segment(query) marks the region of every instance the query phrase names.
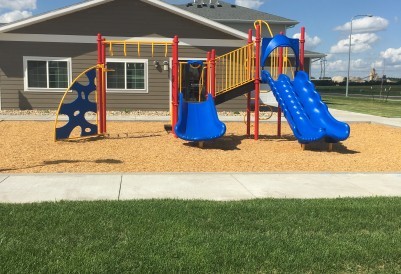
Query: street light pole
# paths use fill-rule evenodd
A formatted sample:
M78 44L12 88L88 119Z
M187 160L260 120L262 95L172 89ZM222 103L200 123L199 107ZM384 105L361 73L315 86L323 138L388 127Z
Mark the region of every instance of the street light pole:
M374 15L367 14L365 15L356 15L351 18L350 27L349 43L348 60L347 81L346 79L346 91L345 96L348 97L349 87L350 70L351 54L351 47L352 39L351 41L352 36L353 24L353 20L358 17L371 17Z

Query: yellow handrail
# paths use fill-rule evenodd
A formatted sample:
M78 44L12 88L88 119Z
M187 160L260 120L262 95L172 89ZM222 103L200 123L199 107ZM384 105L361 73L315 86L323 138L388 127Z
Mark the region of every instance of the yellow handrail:
M125 57L127 53L126 48L127 50L127 45L132 45L137 46L137 53L139 57L141 53L141 45L146 45L151 46L152 56L153 58L154 54L154 47L157 46L164 46L165 48L165 57L167 57L168 53L168 46L173 44L173 42L165 42L145 41L137 41L117 40L110 40L106 41L103 41L103 45L104 44L109 46L109 51L111 56L114 56L113 46L116 45L123 45L124 49L124 55Z
M254 72L255 68L254 55L255 48L253 42L240 48L215 58L216 78L216 95L218 95L233 89L244 84L254 81Z

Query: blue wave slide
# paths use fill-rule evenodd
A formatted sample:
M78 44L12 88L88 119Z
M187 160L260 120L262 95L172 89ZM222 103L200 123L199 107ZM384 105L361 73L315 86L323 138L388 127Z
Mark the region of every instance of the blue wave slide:
M207 100L203 102L188 102L184 100L182 92L180 93L179 102L178 120L174 129L176 136L184 140L191 141L204 141L218 138L224 135L226 131L226 125L219 120L213 98L211 94L208 94Z
M287 75L281 74L276 82L274 81L269 72L264 70L262 72L262 82L269 84L277 101L283 112L295 136L300 143L304 144L323 139L329 143L335 143L347 139L350 134L350 128L348 124L336 120L330 113L326 104L321 99L321 97L315 89L313 83L309 81L308 75L302 71L297 72L292 82Z

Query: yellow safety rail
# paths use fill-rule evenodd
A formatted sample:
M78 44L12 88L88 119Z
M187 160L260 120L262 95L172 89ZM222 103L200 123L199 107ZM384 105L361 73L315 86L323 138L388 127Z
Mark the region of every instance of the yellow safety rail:
M202 69L202 70L199 83L198 98L199 103L201 101L201 97L202 91L204 87L205 82L204 78L205 76L205 72L207 68L205 65Z
M283 73L286 74L288 73L288 68L292 69L291 70L292 79L293 78L295 78L294 66L293 68L290 58L288 57L289 55L289 48L287 47L286 46L284 54L283 67Z
M283 74L287 74L291 73L294 79L294 68L289 57L289 49L290 48L287 47L283 48L283 55L282 72ZM270 66L271 70L271 74L273 79L277 79L279 75L279 48L277 48L272 52L270 60L271 64ZM290 69L291 71L288 70Z
M251 43L243 47L218 57L215 59L216 77L216 96L229 91L235 88L255 80L254 70L255 72L255 44ZM273 33L268 23L262 20L256 20L254 23L255 29L258 23L260 26L265 25L271 37L273 37ZM271 67L277 67L278 61L278 51L271 57Z
M216 84L215 88L216 92L216 96L231 90L235 88L250 82L254 81L255 77L254 73L255 71L255 48L253 43L252 43L223 55L215 58Z
M274 36L272 31L269 25L266 21L262 20L257 20L255 21L254 22L254 27L256 30L256 26L259 25L260 25L260 29L261 35L263 38L262 31L262 27L264 24L267 28L271 37L273 37Z
M152 58L154 55L154 47L157 46L164 46L165 48L165 57L167 57L168 53L168 47L174 43L170 42L162 42L142 41L134 41L114 40L109 40L107 41L103 41L104 44L109 46L109 51L111 56L114 56L114 53L113 46L118 45L122 45L123 47L124 56L127 56L127 48L129 45L138 47L137 48L137 52L138 56L141 56L141 46L151 46Z

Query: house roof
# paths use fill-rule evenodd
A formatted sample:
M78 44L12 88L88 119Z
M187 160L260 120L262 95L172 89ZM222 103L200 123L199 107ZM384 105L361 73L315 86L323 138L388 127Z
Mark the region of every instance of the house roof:
M188 19L232 35L241 39L247 39L247 34L238 30L222 24L229 21L236 22L252 22L255 20L264 20L271 22L283 24L294 25L299 23L293 20L254 10L243 7L232 5L223 1L219 1L222 7L205 7L199 8L195 5L191 6L183 5L171 5L159 0L139 0L144 2L181 16ZM0 33L3 33L21 28L33 24L49 20L103 4L118 0L87 0L82 2L42 14L6 24L0 24ZM324 54L313 52L306 52L306 56L314 58L324 57Z
M0 33L2 33L14 30L33 24L49 20L55 18L73 13L82 10L117 0L88 0L74 5L68 6L64 8L59 9L43 14L31 17L4 25L5 26L0 26ZM196 22L231 35L238 38L243 39L247 39L247 34L235 29L220 23L182 9L178 7L164 2L159 0L139 0L141 1L157 7L183 17Z
M218 1L220 5L212 4L198 5L195 3L182 4L177 6L182 9L212 20L219 22L253 22L256 20L264 20L270 23L283 24L290 26L298 24L300 22L271 14L248 8L237 5L233 5L229 3L221 1Z

